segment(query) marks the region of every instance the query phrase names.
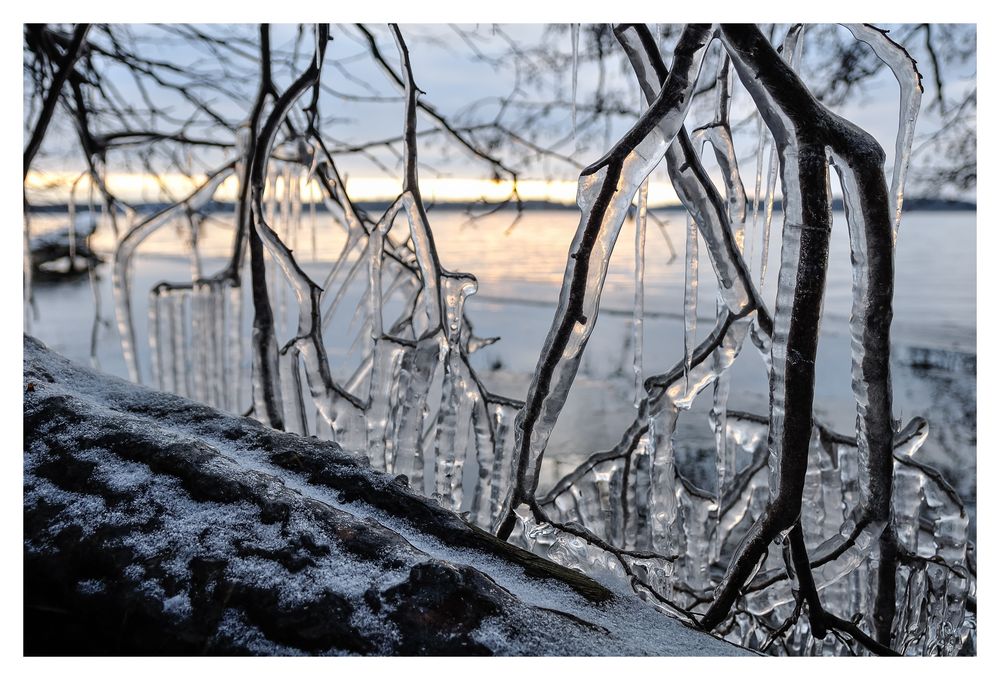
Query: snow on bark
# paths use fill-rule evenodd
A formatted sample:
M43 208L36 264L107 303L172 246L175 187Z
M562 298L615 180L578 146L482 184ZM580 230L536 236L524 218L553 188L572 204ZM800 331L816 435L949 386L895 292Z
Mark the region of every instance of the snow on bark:
M744 651L661 615L621 589L606 587L580 574L505 544L409 489L403 481L370 469L364 460L333 444L288 434L170 395L155 392L72 365L26 336L24 350L25 639L27 653L286 654L713 654L740 654Z

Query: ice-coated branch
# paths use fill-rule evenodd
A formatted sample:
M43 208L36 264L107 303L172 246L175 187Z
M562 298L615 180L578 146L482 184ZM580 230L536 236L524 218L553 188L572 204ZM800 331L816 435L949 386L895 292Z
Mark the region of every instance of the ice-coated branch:
M641 437L648 432L648 419L650 404L654 399L661 398L668 387L682 380L685 373L685 359L681 359L665 373L652 376L645 381L648 396L640 404L637 417L627 429L616 446L607 451L595 453L570 473L558 481L548 493L538 501L542 505L549 505L561 494L566 492L597 464L630 455L636 448ZM721 347L726 340L734 323L741 318L725 312L718 320L712 331L692 352L691 368L696 368L709 359L715 351ZM704 389L708 384L694 384L696 392ZM683 395L690 400L691 393L687 392ZM692 486L691 491L698 492Z
M275 338L273 316L267 294L264 272L263 251L256 238L269 238L268 247L275 248L275 241L280 242L264 221L263 202L266 169L278 130L294 104L319 79L330 28L323 23L316 26L317 36L316 57L303 72L275 102L254 143L248 178L251 197L253 228L250 235L251 267L255 313L253 335L254 406L256 413L274 427L281 429L283 421L277 342ZM297 276L301 271L296 262L286 263L271 250L283 267L291 265ZM270 69L266 66L262 72L262 89L269 80ZM310 300L315 296L318 302L319 290L306 296Z
M556 313L530 386L525 408L519 416L516 438L517 466L516 480L506 504L505 517L498 527L498 536L507 537L514 526L514 507L533 500L542 457L551 431L564 404L585 347L596 322L601 291L612 249L636 191L658 162L668 145L681 128L712 32L712 26L694 25L686 28L678 43L670 76L658 97L631 130L601 159L584 170L579 180L578 199L582 215L571 249Z
M123 355L132 382L141 383L142 375L136 349L136 338L131 301L131 260L137 247L151 234L174 219L180 210L198 211L210 201L219 187L232 173L236 162L230 162L210 173L204 182L180 202L164 208L135 224L121 239L116 248L112 268L112 285L115 297L115 309Z
M826 613L822 606L810 567L808 554L806 547L800 520L795 523L788 536L788 540L793 564L798 582L808 609L808 616L813 636L819 639L825 638L827 632L825 618Z
M895 465L913 469L924 475L938 488L954 502L961 503L958 494L937 471L912 459L909 454L923 443L928 433L926 420L918 417L913 419L895 435L893 443L893 454ZM839 535L825 542L814 551L820 554L811 560L810 565L812 569L818 569L839 559L854 547L868 523L858 523L851 528L849 534L845 536ZM832 431L817 422L813 422L819 437L831 443L856 448L858 444L856 435L852 437ZM748 593L759 591L787 578L787 572L781 571L777 573L767 573L758 575L744 590ZM745 413L745 416L766 424L767 420L759 416ZM855 508L846 508L849 513L857 512Z
M742 250L744 246L744 225L747 213L748 199L739 169L729 118L732 97L731 88L732 69L729 57L723 52L716 81L716 112L714 121L693 131L694 140L702 140L711 144L715 156L723 175L729 206L729 218L737 245ZM616 31L623 46L629 45L629 37L622 31ZM660 61L655 54L652 60L655 63ZM643 27L637 29L641 36Z
M489 393L468 357L489 341L476 337L464 311L476 279L443 268L420 192L416 141L427 135L448 136L500 174L511 173L494 150L503 138L555 159L559 155L536 140L542 118L528 116L521 137L502 122L456 124L482 102L450 119L422 101L402 31L390 24L397 62L364 26L345 28L347 39L362 35L360 54L323 64L322 26L312 63L302 63L308 30L300 26L293 53L271 48L269 28L229 44L195 28L157 29L210 42L213 55L247 61L217 87L224 97L261 76L256 99L244 91L236 101L251 107L249 124L237 128L195 89L206 86L202 65L174 72L195 91L185 98L196 110L187 121L155 107L142 82L172 90L171 67L130 49L131 36L97 25L60 101L73 120L90 175L111 210L121 203L107 190L107 152L112 148L138 154L145 170L155 174L152 145L177 168L194 173L195 161L178 155L236 146L239 203L231 259L219 275L203 279L195 235L211 185L178 202L171 215L186 211L192 233L192 281L154 286L149 296L149 335L154 383L174 392L244 413L245 384L224 387L243 365L241 266L248 247L254 304L252 415L289 432L335 439L416 490L540 556L602 578L623 579L641 598L697 623L707 608L704 627L749 646L777 644L787 652L955 650L965 642L974 605L975 572L963 502L935 471L910 458L928 433L919 418L901 431L892 423L887 356L891 295L891 245L899 222L903 182L919 93L919 75L903 48L871 25L849 26L869 64L877 55L900 80L900 121L891 187L886 191L881 152L848 123L826 112L794 77L803 25L794 25L777 53L750 27L683 28L671 73L647 27L625 24L613 27L649 108L624 138L579 177L581 215L559 301L525 404ZM590 456L542 497L536 495L542 456L595 325L609 259L626 214L652 168L664 159L675 191L689 214L688 281L701 236L719 286L716 321L696 346L694 286L685 294L685 356L667 371L642 382L642 269L637 266L633 310L635 418L614 448ZM830 432L813 415L811 385L829 225L829 167L832 163L844 189L856 291L851 327L858 426L851 436ZM374 96L356 100L403 103L403 134L380 140L323 140L319 92L350 100L323 83L319 72L333 67ZM378 219L353 203L333 155L388 148L403 167L401 193ZM763 232L745 239L749 199L737 158L728 109L741 81L761 114L754 213L760 210L764 157L769 155ZM345 244L325 279L307 276L300 250L302 188L315 180ZM674 461L687 453L676 426L699 393L716 386L709 422L715 434L717 485L695 486ZM771 372L772 407L766 418L727 409L729 373L748 333ZM139 379L128 277L130 255L164 216L158 213L125 234L113 273L125 362ZM26 45L37 39L31 120L44 105L55 65L68 53L71 31L25 28ZM778 305L772 316L762 297L772 202L780 164L786 205ZM323 337L363 286L351 323L360 360L345 367L327 361ZM634 106L607 105L602 83L595 105L548 101L566 129L571 114L588 135L599 115L634 117ZM126 66L151 113L132 109L92 64L94 58ZM383 97L344 67L359 58L385 71L402 97ZM689 135L683 125L695 97L714 91L714 119ZM610 27L588 30L602 73ZM710 142L725 186L716 188L700 155ZM498 100L501 111L540 105L519 100L516 92ZM301 74L284 93L275 86L273 72ZM636 233L636 262L643 263L642 209ZM546 49L525 58L511 42L516 60L547 59ZM431 116L432 129L417 131L420 115ZM719 50L705 58L708 42L721 37ZM298 321L288 343L276 336ZM313 259L317 259L317 221L313 215ZM552 150L572 141L556 133ZM703 59L712 67L697 87Z
M740 252L725 203L710 179L685 130L681 127L665 153L671 180L682 204L694 218L704 239L719 282L721 293L730 311L737 315L756 309L760 326L770 333L771 321L767 308L753 283L746 264ZM649 29L645 25L627 24L615 27L615 34L626 52L647 101L652 102L669 76ZM742 185L733 156L731 168L736 177L727 174L727 188L731 180L731 199L735 214L745 214L745 209L738 206Z
M869 135L831 114L818 103L756 27L726 25L721 34L742 82L756 102L778 146L783 178L785 229L772 349L770 449L776 472L776 487L772 488L772 499L735 554L717 596L702 622L707 630L720 623L773 538L794 523L799 515L812 421L812 404L816 349L831 222L826 150L848 154L859 172L864 171L872 193L864 206L866 219L878 219L871 212L880 212L888 228L888 201L881 172L882 151ZM876 257L878 268L888 262L888 279L878 269L861 285L869 284L875 302L863 307L861 341L870 351L862 360L855 382L859 397L859 450L868 449L868 509L879 518L888 518L892 478L892 441L891 394L888 388L888 326L891 315L891 227L868 239L869 257ZM856 295L856 299L871 303L868 297ZM870 400L862 406L862 392ZM890 239L886 244L878 240L884 236Z
M260 79L257 92L245 130L238 132L237 142L244 157L241 167L238 197L237 220L235 232L233 253L229 266L230 273L238 280L244 257L244 243L250 242L252 287L255 291L255 305L262 279L254 276L253 271L260 271L263 265L259 236L254 233L251 224L252 215L251 198L251 179L250 175L261 121L268 97L274 94L275 89L272 78L271 67L270 28L268 24L261 24L259 28L260 50Z
M553 488L540 503L551 504L596 465L621 457L626 459L626 470L643 437L651 430L651 419L661 420L658 430L663 430L666 419L673 420L678 409L688 407L694 396L725 372L737 354L748 325L740 320L759 307L769 328L769 318L754 289L732 236L721 198L707 177L682 129L670 147L679 149L670 168L675 182L683 192L686 187L689 210L694 204L691 195L701 201L699 214L709 214L699 220L715 270L729 273L719 287L730 292L729 298L737 310L735 314L723 308L715 330L687 357L669 372L645 381L649 397L641 402L637 416L619 444L612 451L596 454ZM657 482L652 490L662 503L654 502L651 511L654 516L673 514L672 503L667 503L678 480L694 495L699 495L667 459L654 463ZM637 40L649 31L643 27L623 26L615 31L640 74L648 74L654 78L653 63L660 64L662 78L666 79L666 71L653 48L651 60L645 58L645 46ZM669 437L672 431L669 427L665 432L659 432L650 444L653 451L670 449ZM627 486L622 486L622 535L631 512ZM645 80L647 100L653 100L659 83ZM714 355L713 366L705 366L704 362ZM614 547L609 551L621 558ZM665 526L659 528L661 540ZM738 285L743 287L739 292L733 291ZM663 549L654 536L654 544ZM682 386L678 381L687 376Z
M899 120L895 145L894 167L890 192L894 243L902 219L904 186L911 155L911 149L923 91L922 78L916 63L903 46L890 39L887 32L868 24L845 24L856 39L869 45L875 53L891 70L899 85Z

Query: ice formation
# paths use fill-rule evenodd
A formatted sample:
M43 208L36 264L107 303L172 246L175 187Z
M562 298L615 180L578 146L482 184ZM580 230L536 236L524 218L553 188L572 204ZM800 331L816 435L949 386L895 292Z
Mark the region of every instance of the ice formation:
M579 54L579 40L580 24L574 23L570 25L571 37L572 63L571 106L572 130L574 141L576 141L577 133L577 109Z
M635 223L634 280L634 298L632 327L633 331L633 371L635 383L635 392L633 404L637 408L641 402L643 390L643 350L644 338L643 327L644 305L644 279L648 190L648 180L641 187L639 192Z
M416 133L418 94L402 35L394 28L402 69L392 76L406 99L402 192L383 215L374 219L353 204L323 139L310 128L275 147L278 125L319 80L323 51L264 116L256 115L242 153L254 151L249 172L242 159L219 170L184 202L135 224L121 240L114 262L116 312L131 378L142 379L130 287L130 260L143 239L182 211L197 211L229 173L237 173L246 202L236 221L248 229L250 274L236 266L208 279L196 267L192 282L161 283L149 293L150 368L154 385L236 412L246 411L251 384L255 417L290 431L327 438L366 454L373 468L407 476L412 486L475 523L545 557L604 579L623 579L654 606L695 621L746 647L790 654L864 653L950 654L975 645L975 572L965 511L958 496L937 473L911 458L928 433L920 418L901 430L892 418L888 357L893 245L901 217L902 193L919 99L919 76L905 51L872 26L848 27L891 67L900 84L900 123L891 182L885 183L882 152L870 135L821 108L795 74L805 29L792 26L779 54L754 27L686 26L666 69L654 34L641 25L615 28L648 105L635 125L580 177L577 200L581 215L552 324L524 403L488 392L469 363L469 355L490 341L476 337L463 306L478 289L475 276L442 268L418 187ZM614 449L594 454L540 497L538 475L550 434L565 403L597 319L608 263L626 217L637 202L633 339L636 418ZM844 191L855 274L852 382L859 407L856 437L833 433L813 416L813 368L829 241L831 161ZM662 160L688 217L684 306L684 352L672 370L646 378L642 358L647 177ZM714 489L697 488L677 465L675 433L679 415L711 386L717 482ZM291 253L304 234L302 187L314 180L346 238L342 251L319 286ZM749 336L771 376L771 412L764 417L728 408L729 370ZM744 187L729 125L730 101L738 79L760 112L753 196ZM688 135L684 125L709 44L720 44L714 121ZM761 298L778 175L784 202L778 296L770 305ZM699 342L696 322L700 240L719 285L716 321ZM351 365L334 367L326 353L323 332L353 328L357 339ZM250 344L241 332L248 277L253 289L254 333ZM713 184L700 157L707 143L723 177L724 195ZM578 27L572 28L574 132ZM242 261L246 244L238 228L233 262ZM254 359L251 377L240 371L248 347ZM361 297L349 323L346 302Z

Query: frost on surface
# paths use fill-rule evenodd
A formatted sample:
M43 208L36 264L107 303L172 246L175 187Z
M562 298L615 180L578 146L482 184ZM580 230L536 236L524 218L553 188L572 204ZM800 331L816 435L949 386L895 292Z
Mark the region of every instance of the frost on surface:
M888 357L893 247L902 214L902 195L920 94L919 76L905 51L872 26L847 27L889 65L900 84L899 126L891 180L885 183L883 152L868 134L821 108L796 75L807 30L793 25L778 52L751 28L686 26L668 69L664 66L654 31L628 24L614 28L647 105L638 122L578 179L579 224L568 255L558 304L524 402L488 392L469 363L469 355L493 340L476 337L465 306L478 289L475 275L442 268L417 178L416 116L420 101L403 36L394 28L401 66L392 76L405 97L403 179L399 196L380 217L355 207L330 153L314 130L275 146L257 141L259 182L245 236L261 239L260 261L206 278L197 266L197 226L191 222L193 281L161 284L148 293L150 375L155 386L242 414L253 401L252 415L289 431L329 439L366 456L374 469L406 476L411 486L469 520L551 560L633 589L655 607L690 620L751 648L791 654L869 653L950 654L975 645L975 576L965 508L940 476L911 458L927 434L920 418L901 428L892 418ZM598 320L605 277L622 225L635 209L632 339L635 419L612 450L595 453L548 491L537 489L541 462ZM850 437L830 431L813 415L813 368L829 241L831 164L842 189L849 224L855 288L850 329L858 427ZM652 376L643 361L648 177L661 160L687 213L683 345L672 369ZM711 386L715 486L699 489L678 466L677 420ZM345 242L326 277L312 279L295 256L306 239L302 190L315 180ZM131 379L141 379L128 266L137 245L169 216L139 221L121 240L115 262L116 313ZM729 371L749 336L770 378L770 413L757 415L729 408ZM753 182L745 185L729 124L733 90L742 83L757 110ZM713 41L719 48L712 122L688 133L685 124L704 58ZM783 204L777 293L773 301L762 298L779 176ZM697 324L698 278L707 274L718 280L715 323ZM280 101L286 112L319 80L322 55ZM210 179L179 208L208 200L226 172L249 176L238 163ZM353 344L346 357L327 357L323 333L348 334ZM575 136L579 26L572 25L572 123ZM714 160L723 184L717 189L704 165ZM276 129L284 114L272 112L260 131ZM247 341L242 321L254 315L254 342ZM243 262L242 236L234 244L234 262ZM754 77L765 65L776 81ZM247 351L254 356L253 371L244 370ZM253 309L245 302L253 278Z
M659 615L623 588L609 590L592 581L559 579L560 568L529 569L523 555L471 527L334 444L291 436L171 395L152 391L75 366L32 339L24 339L26 444L24 453L25 559L31 565L78 565L72 547L102 553L92 565L57 573L76 603L81 597L116 612L123 605L131 614L127 630L95 631L89 639L116 639L120 648L139 638L148 649L185 653L318 654L453 654L458 652L505 655L741 655L747 652ZM455 616L455 597L472 597ZM334 475L310 474L303 463Z

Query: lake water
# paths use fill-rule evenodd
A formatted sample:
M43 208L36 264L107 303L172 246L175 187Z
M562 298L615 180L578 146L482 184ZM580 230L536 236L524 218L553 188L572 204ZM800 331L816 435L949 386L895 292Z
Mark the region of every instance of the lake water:
M976 218L973 212L924 212L905 214L897 244L893 331L894 411L903 421L920 414L931 422L931 436L917 457L939 466L974 506L975 496L976 404ZM480 290L466 305L478 336L501 336L501 341L475 354L472 361L491 391L523 399L552 316L579 213L562 210L530 210L511 228L514 212L504 211L470 222L462 211L430 211L439 256L446 269L475 273ZM598 323L572 394L549 447L542 485L550 484L593 451L611 447L633 417L631 330L634 228L630 219L623 229L610 265ZM835 213L817 369L816 412L827 422L847 433L854 428L854 403L850 385L849 324L852 276L848 236L843 213ZM682 357L684 255L671 259L667 240L653 221L648 224L645 275L645 376L666 370ZM35 284L36 317L28 329L49 346L76 361L87 364L95 301L88 279ZM191 261L182 224L165 227L143 244L134 260L134 303L140 339L145 337L147 291L159 281L190 281ZM303 228L290 244L307 272L320 283L344 242L343 231L325 214L319 214L314 229L307 215ZM767 378L756 350L748 343L734 367L730 408L767 413ZM107 264L100 267L98 286L102 319L97 363L104 370L123 377L126 373L115 325ZM231 215L219 214L205 224L199 246L202 270L209 275L222 268L231 245ZM681 420L678 437L692 462L707 455L712 445L705 415L711 403L710 389ZM707 254L702 247L698 310L700 338L713 324L717 289ZM764 297L773 304L780 253L780 213L775 214ZM350 341L355 333L326 334L335 375L351 363ZM685 235L684 213L656 210L675 252L683 252ZM35 215L32 220L33 234L66 225L66 215ZM94 236L93 246L110 257L114 238L105 227ZM287 338L295 317L289 301L284 318ZM343 323L349 323L354 309L346 309ZM753 250L759 252L759 230Z

